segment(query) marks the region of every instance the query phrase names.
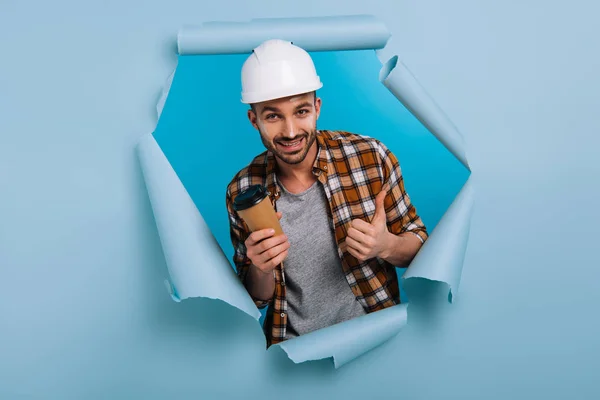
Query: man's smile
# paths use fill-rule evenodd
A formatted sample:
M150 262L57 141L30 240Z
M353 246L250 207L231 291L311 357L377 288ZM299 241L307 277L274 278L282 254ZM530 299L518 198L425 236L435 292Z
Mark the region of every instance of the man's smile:
M302 149L303 146L305 142L305 138L304 136L300 138L293 141L281 141L277 142L278 147L287 153L292 153Z

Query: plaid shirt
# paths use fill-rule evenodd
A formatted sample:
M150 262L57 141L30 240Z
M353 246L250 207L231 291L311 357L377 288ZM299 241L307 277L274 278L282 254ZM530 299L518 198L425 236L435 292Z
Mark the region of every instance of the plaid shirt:
M390 188L384 202L388 229L393 235L411 231L424 242L428 235L425 227L405 191L403 179L397 158L384 144L373 138L342 131L319 130L317 134L318 152L313 167L313 173L323 185L330 205L329 216L338 246L338 252L346 279L356 298L368 313L390 307L400 303L398 281L395 267L382 259L375 258L361 262L346 251L345 239L352 220L361 219L370 222L375 212L375 199L385 182L389 183ZM253 159L251 163L236 174L227 188L226 201L230 225L230 235L234 249L233 259L240 279L244 284L251 261L246 255L245 241L251 232L239 215L232 209L233 201L239 192L254 184L265 185L275 210L280 191L276 175L277 166L273 152L265 151ZM259 309L269 305L263 328L267 339L267 347L285 340L287 320L287 307L284 269L281 264L274 270L275 288L273 296L268 302L252 298Z

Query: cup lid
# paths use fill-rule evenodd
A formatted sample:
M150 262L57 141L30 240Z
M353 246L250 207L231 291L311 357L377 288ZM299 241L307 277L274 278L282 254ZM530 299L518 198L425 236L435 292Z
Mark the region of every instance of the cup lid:
M238 194L234 200L233 207L235 211L239 211L247 209L257 204L261 201L268 196L267 191L265 186L258 184L252 185Z

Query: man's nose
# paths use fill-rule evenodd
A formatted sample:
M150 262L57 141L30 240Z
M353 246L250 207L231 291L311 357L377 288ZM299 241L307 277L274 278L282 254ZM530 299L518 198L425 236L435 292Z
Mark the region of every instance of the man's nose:
M284 135L284 136L288 138L292 138L295 137L298 131L298 129L295 125L293 121L288 121L286 124Z

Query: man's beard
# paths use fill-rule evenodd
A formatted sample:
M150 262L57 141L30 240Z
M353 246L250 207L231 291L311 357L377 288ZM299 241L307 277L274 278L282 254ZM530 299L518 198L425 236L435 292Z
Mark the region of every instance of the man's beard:
M316 128L309 132L304 132L295 136L293 139L277 139L274 141L267 140L262 134L260 135L264 146L274 154L277 158L286 163L292 165L301 163L306 157L308 152L316 139L317 130ZM280 150L276 142L291 143L300 139L304 139L304 144L302 148L293 153L286 153Z

